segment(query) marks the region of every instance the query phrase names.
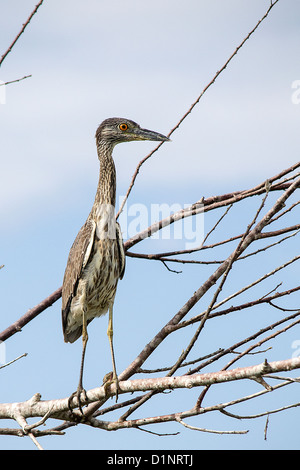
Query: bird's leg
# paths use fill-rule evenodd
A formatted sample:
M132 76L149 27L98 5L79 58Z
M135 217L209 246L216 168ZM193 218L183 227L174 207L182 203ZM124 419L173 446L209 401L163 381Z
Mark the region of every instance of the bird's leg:
M113 307L112 304L109 308L109 319L107 333L109 341L111 353L112 362L113 370L113 374L112 381L115 382L116 386L116 402L118 399L118 393L119 385L118 378L116 370L115 358L113 344Z
M87 399L86 391L83 387L83 377L84 363L86 347L88 339L87 327L86 316L84 312L83 316L84 320L83 324L82 337L82 343L83 347L82 350L82 354L80 370L80 374L78 388L78 398L80 411L82 412L82 410L80 400L80 393L83 392L85 396L85 399Z
M77 391L73 393L70 397L68 401L69 409L72 411L70 406L73 398L76 396L77 398L79 408L82 414L83 414L83 412L81 402L81 397L80 399L82 392L84 395L84 397L87 401L87 397L85 389L83 387L83 377L84 363L86 347L88 339L87 326L86 315L85 311L83 311L82 320L83 318L82 333L82 353L80 371L79 381L77 389Z

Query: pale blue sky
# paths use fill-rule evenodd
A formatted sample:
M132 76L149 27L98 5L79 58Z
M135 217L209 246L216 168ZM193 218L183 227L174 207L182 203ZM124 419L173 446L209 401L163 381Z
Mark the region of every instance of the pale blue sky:
M193 0L111 1L46 0L0 69L0 80L9 81L31 74L31 78L6 87L6 105L0 105L1 141L1 173L0 196L1 238L0 263L6 266L0 273L1 305L0 330L5 328L61 285L69 249L92 204L97 183L98 167L94 137L98 124L107 117L121 116L136 120L141 126L166 134L177 122L266 10L271 2L258 0ZM209 196L252 187L299 160L299 128L300 106L292 103L292 83L300 78L300 60L299 2L292 0L276 5L268 18L243 48L172 137L172 143L165 145L141 170L128 204L175 203L188 204ZM116 327L115 338L118 369L122 371L141 349L190 296L210 271L206 268L185 267L182 276L170 273L160 264L128 259L125 279L120 283L116 303ZM59 302L42 314L6 343L7 361L27 351L29 356L2 371L1 401L23 401L39 391L45 399L68 396L77 385L81 343L69 345L63 343ZM268 442L263 441L264 420L257 423L234 423L221 416L209 415L190 424L217 429L253 428L247 436L220 436L193 432L176 425L154 426L153 430L159 432L182 432L179 436L161 438L135 430L107 433L86 428L70 430L65 437L42 438L45 448L202 448L299 448L297 409L272 418ZM92 322L87 356L86 387L95 387L110 367L106 330L107 318ZM4 53L37 2L30 0L12 0L2 4L0 22L0 55ZM118 196L125 194L136 165L153 147L152 142L119 145L115 151L118 181ZM30 440L0 437L0 448L33 448ZM158 241L147 242L136 249L152 252L164 250L177 244ZM294 331L283 339L282 359L292 355L291 343L298 337ZM155 355L155 361L166 363L174 360L165 344ZM295 255L297 243L281 250L278 263ZM248 214L243 212L230 222L238 233L240 220L248 221ZM295 283L296 269L285 277L286 286ZM217 334L216 348L231 342ZM205 354L210 345L205 343L198 355ZM223 330L229 338L235 326ZM178 406L175 399L185 395L179 391L171 403ZM277 395L270 407L280 406ZM251 274L257 273L255 265L249 265ZM244 206L255 214L255 206ZM218 402L224 398L213 395Z

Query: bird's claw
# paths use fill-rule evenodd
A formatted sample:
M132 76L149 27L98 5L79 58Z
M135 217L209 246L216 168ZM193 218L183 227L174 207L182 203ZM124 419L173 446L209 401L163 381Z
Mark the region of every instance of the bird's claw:
M85 404L81 402L87 402L88 400L87 394L85 389L81 386L79 385L76 391L72 393L68 400L68 407L71 413L73 414L73 410L72 405L73 399L76 397L78 405L78 407L82 415L83 415L83 411L82 406ZM81 397L81 396L83 395L83 401Z
M117 403L118 399L118 393L120 389L119 384L118 378L116 375L115 378L113 372L108 372L103 378L103 384L102 384L104 388L105 394L107 397L109 389L112 384L115 383L116 389L115 393L116 401Z

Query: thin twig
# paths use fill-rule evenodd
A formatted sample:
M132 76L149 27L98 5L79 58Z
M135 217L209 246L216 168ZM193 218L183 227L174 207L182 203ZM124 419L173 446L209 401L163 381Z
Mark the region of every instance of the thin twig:
M267 434L269 422L269 413L267 416L264 432L264 440L267 440Z
M32 75L26 75L28 76L24 76L21 78L9 81L2 83L0 83L0 86L3 86L18 82L19 82L28 78L32 77Z
M265 297L264 296L258 299L254 300L241 304L224 309L210 314L209 318L215 318L219 316L226 315L233 312L239 311L250 308L257 305L265 303L271 304L270 302L275 299L278 298L291 295L291 294L300 290L300 286L281 292L276 292L273 296ZM183 321L174 327L174 331L176 329L183 328L192 324L200 320L203 313L195 316L188 320Z
M41 1L37 4L25 23L23 25L20 31L15 38L9 47L6 51L1 57L0 62L0 67L6 57L11 51L20 37L23 33L33 17L36 13L39 8L42 4L44 0L39 0Z
M247 430L237 431L220 431L203 428L201 428L194 426L189 425L183 421L183 420L178 417L177 416L176 421L184 426L189 429L204 432L218 434L246 434L250 431Z
M12 360L11 361L0 366L0 370L1 369L10 365L20 359L27 356L28 353L23 353L23 354Z

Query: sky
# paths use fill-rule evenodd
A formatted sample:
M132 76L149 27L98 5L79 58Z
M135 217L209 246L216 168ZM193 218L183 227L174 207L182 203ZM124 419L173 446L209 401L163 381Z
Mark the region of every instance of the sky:
M61 285L70 246L89 212L94 199L99 170L94 137L97 127L105 118L114 116L127 117L150 129L167 135L265 12L271 2L258 0L193 0L111 1L45 0L43 4L0 68L0 81L7 82L27 76L31 77L5 87L5 103L0 104L1 148L0 219L0 265L6 265L0 272L1 305L0 326L1 331ZM149 208L156 204L177 204L181 207L209 196L250 188L299 161L299 99L300 61L299 2L281 0L172 136L172 142L166 144L142 167L127 206L129 221L139 206ZM123 370L136 356L144 346L193 293L208 272L207 268L184 267L182 276L168 272L162 264L128 258L125 279L119 285L115 308L116 313L115 338L118 369ZM63 344L59 301L5 343L6 361L26 352L28 356L2 370L1 402L23 401L39 391L45 399L68 396L77 386L81 344ZM47 449L122 449L147 448L198 449L231 448L290 449L299 447L297 426L299 411L295 409L273 417L267 442L263 438L264 421L251 423L252 431L245 436L224 436L193 432L178 425L154 426L156 432L181 432L178 436L160 437L136 430L108 433L86 428L71 429L65 437L45 437L41 442ZM107 317L92 322L87 355L86 388L95 387L111 365L103 364L109 356L106 334ZM151 141L118 145L114 153L117 170L117 201L122 200L138 162L154 148ZM0 30L0 56L6 51L37 2L30 0L12 0L1 5ZM148 252L170 251L178 245L176 240L153 239L137 247L135 251ZM192 424L202 427L226 429L241 425L211 414ZM239 214L229 220L226 229L238 233L240 220L246 223L256 207L247 202ZM29 440L1 436L0 449L29 449L34 446ZM283 341L282 357L287 358L292 354L291 344L299 338L294 330ZM292 242L278 252L279 260L296 255L297 243ZM216 336L219 346L227 343L234 327L226 325ZM167 364L173 356L163 345L154 358ZM261 268L251 263L241 282ZM284 283L293 283L299 269L287 273ZM149 212L146 226L153 222ZM273 408L281 402L274 398ZM210 345L206 340L202 352Z

